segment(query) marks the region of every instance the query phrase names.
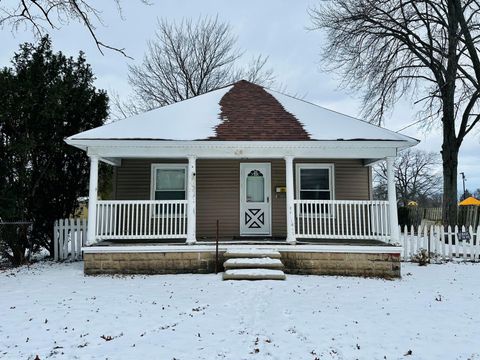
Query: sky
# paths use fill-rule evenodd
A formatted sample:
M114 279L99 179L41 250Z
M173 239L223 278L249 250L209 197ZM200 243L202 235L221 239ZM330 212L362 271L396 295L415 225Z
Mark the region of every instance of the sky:
M121 0L122 12L120 16L113 0L94 3L100 4L104 25L97 25L97 35L102 41L113 46L125 48L132 60L108 49L103 56L97 49L87 30L77 23L67 25L51 32L54 48L74 57L82 49L97 78L96 87L115 92L125 99L131 92L128 82L128 65L140 64L148 42L154 35L157 19L166 19L170 21L179 21L183 18L197 18L201 16L215 16L231 25L233 33L238 37L238 46L245 51L244 61L248 62L251 57L261 54L269 58L268 63L275 73L277 82L286 88L289 94L297 94L306 100L352 116L360 116L360 96L340 88L340 79L338 75L322 71L319 65L319 55L325 38L321 32L309 30L312 24L307 9L314 7L319 1L307 0L255 0L231 1L209 0L150 0L151 5L145 5L139 0ZM466 173L466 187L472 191L480 187L480 131L465 140L461 148L458 171ZM7 66L20 43L35 40L31 32L22 28L13 33L10 28L0 29L0 66ZM415 121L416 110L413 106L414 99L404 98L386 119L385 127L396 131ZM413 126L401 132L421 140L418 148L439 153L442 141L441 131L438 127L427 131ZM459 176L459 192L463 188Z

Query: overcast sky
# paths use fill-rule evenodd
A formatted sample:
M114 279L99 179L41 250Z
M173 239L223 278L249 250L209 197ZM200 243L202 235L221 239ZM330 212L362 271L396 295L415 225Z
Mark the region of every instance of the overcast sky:
M106 51L104 57L99 53L87 31L78 24L72 24L52 33L54 49L60 50L69 55L76 55L79 50L83 50L97 77L96 86L110 91L114 90L123 98L131 92L127 80L128 64L140 64L146 47L146 43L154 34L157 18L165 18L169 20L180 20L184 17L193 18L208 15L214 16L218 15L220 20L230 23L234 32L238 37L238 46L246 51L245 62L252 56L262 54L269 57L269 65L275 72L277 81L285 86L289 93L297 94L314 103L354 116L359 116L359 102L356 96L338 88L339 80L334 74L321 72L318 63L319 54L322 44L322 34L317 31L306 30L311 25L307 9L315 5L317 1L298 0L294 1L282 0L204 1L150 0L153 4L149 6L135 0L125 0L121 3L123 8L123 21L111 0L94 3L102 4L104 26L98 26L97 33L102 41L114 46L123 47L134 60L128 59L117 53ZM473 190L480 187L480 135L478 131L463 144L460 156L459 172L465 172L467 179L467 188ZM12 34L8 28L0 31L1 39L0 66L6 66L21 42L33 40L31 33L22 31ZM416 120L412 99L404 99L387 120L385 126L396 131ZM422 140L419 148L439 152L441 147L441 135L439 129L432 129L428 132L412 127L402 132ZM461 191L461 182L459 178L459 191Z

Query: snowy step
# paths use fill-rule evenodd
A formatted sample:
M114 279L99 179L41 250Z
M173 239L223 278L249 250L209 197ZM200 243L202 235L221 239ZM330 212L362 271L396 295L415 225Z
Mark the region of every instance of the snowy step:
M237 250L233 249L225 251L224 256L226 258L263 258L280 259L281 255L278 251L266 249L239 249Z
M253 268L276 269L283 269L283 263L278 259L273 259L268 257L266 258L231 258L224 262L224 269L243 269Z
M223 280L285 280L286 277L283 271L279 270L265 269L237 269L233 270L228 270L224 272L223 276Z

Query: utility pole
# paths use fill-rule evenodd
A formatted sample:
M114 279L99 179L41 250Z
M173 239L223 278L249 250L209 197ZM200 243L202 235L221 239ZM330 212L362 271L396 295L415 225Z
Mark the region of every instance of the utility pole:
M466 178L464 172L460 172L461 177L462 175L463 187L463 199L465 199L466 193L466 189L465 184Z

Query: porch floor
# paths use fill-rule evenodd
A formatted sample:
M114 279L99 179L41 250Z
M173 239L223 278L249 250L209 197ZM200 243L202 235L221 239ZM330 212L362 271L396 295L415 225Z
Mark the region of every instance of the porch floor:
M381 246L389 247L396 246L379 240L365 239L309 239L297 238L297 242L296 245L332 245L355 246ZM93 246L138 246L173 245L179 245L192 246L187 244L186 243L186 239L151 239L133 240L117 239L115 240L105 240L97 243ZM263 238L253 237L249 238L243 237L225 237L219 239L219 244L224 245L286 245L285 238ZM215 244L215 239L205 238L206 239L197 240L196 245L210 245Z

